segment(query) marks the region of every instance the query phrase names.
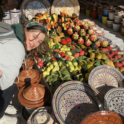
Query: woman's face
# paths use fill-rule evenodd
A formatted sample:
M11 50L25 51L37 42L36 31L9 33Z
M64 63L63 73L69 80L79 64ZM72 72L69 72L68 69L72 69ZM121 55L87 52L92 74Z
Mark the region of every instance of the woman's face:
M27 51L29 51L36 48L43 42L45 38L45 34L40 32L39 30L31 30L27 31L25 28L26 41Z

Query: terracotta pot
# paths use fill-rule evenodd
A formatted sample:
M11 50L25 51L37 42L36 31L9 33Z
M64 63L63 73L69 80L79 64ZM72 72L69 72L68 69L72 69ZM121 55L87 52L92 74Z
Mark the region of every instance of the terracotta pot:
M35 90L38 89L37 91L32 90L33 88L34 90L34 87L32 88L32 84L31 86L28 90L27 87L27 86L22 87L19 92L18 95L19 102L24 106L30 108L37 108L41 106L43 106L50 96L50 90L49 92L48 88L41 84L37 84L37 85L36 87L35 85ZM24 93L27 88L27 92L28 94L26 98L24 98ZM44 95L43 99L39 94L40 93L41 94L40 88L41 89L42 89L43 92L41 93L43 93L42 96ZM33 97L33 101L27 100L28 96L32 99L32 98ZM39 96L41 97L36 97ZM30 96L31 96L32 96L31 98ZM31 87L31 90L30 89Z
M121 27L121 35L124 36L124 27Z
M27 67L28 69L32 69L32 68L35 63L36 62L32 59L28 58L26 61L27 63ZM26 69L25 62L24 60L22 66L23 70Z
M114 22L119 24L119 22L120 24L122 20L122 16L120 16L114 15Z
M121 24L119 24L113 23L113 31L117 31L116 32L120 31L121 27Z
M97 11L96 10L92 10L91 13L91 17L92 19L96 19L97 17Z
M18 77L18 79L17 77L15 81L17 86L17 87L21 87L27 84L25 84L25 79L27 78L31 78L31 83L35 83L37 79L37 82L40 82L41 78L41 76L40 72L34 69L24 69L26 70L22 70Z
M30 86L23 90L23 96L26 100L33 101L37 101L43 98L45 93L45 89L44 88L39 86L38 83L32 83L31 86Z
M107 20L107 27L112 28L113 26L113 21L108 19Z

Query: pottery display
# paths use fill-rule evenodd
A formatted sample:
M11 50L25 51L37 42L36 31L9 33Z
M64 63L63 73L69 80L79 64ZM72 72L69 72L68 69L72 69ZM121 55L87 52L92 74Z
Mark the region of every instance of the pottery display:
M5 17L8 19L10 19L10 11L5 11L7 12L4 12Z
M56 13L56 14L60 14L61 11L70 14L68 15L72 15L74 13L78 16L79 16L80 8L80 4L79 6L78 0L54 0L52 4L51 10L51 14Z
M117 113L110 111L100 111L95 113L94 113L90 115L84 120L83 120L81 124L123 124L123 123L120 117Z
M114 15L114 22L118 24L121 23L122 19L122 16L120 16Z
M105 25L107 25L107 18L109 17L103 16L102 17L102 23Z
M89 114L93 112L98 111L98 107L93 96L94 96L94 93L89 86L79 81L68 81L59 86L54 93L52 101L52 105L54 114L56 118L59 123L74 124L80 124L80 123L82 120L84 118Z
M105 85L106 87L108 86L112 87L110 86L115 87L123 87L123 81L124 77L121 72L114 68L114 67L106 65L101 65L99 66L94 68L91 72L89 76L88 82L89 84L93 89L94 91L95 89L95 92L99 94L98 88L102 87L101 88L101 90L103 86L103 89Z
M119 114L119 116L120 114L123 120L124 123L124 88L114 88L110 90L106 93L106 94L104 98L104 106L106 110L114 111L115 112Z
M20 10L14 9L12 10L10 10L11 19L11 23L14 24L18 24L20 21Z
M109 12L109 20L114 20L114 12Z
M37 82L40 82L41 78L41 76L40 72L34 69L24 69L26 70L22 70L19 75L17 79L15 80L17 87L21 87L27 84L25 84L25 79L27 78L31 78L31 82L34 83L35 83L37 79Z
M11 19L9 19L5 17L2 18L3 22L4 22L11 25Z
M19 102L24 106L30 108L36 108L44 105L44 104L48 99L50 96L50 90L49 92L48 88L41 84L36 83L36 84L31 83L31 85L27 87L27 86L22 87L19 92L18 95Z
M27 59L24 61L23 62L22 66L23 70L27 68L28 69L32 69L33 65L35 64L35 60L33 59L27 58L29 59ZM26 65L25 61L27 62L27 67L26 67L25 63Z
M124 27L121 27L121 35L124 36Z
M119 24L113 23L113 31L116 31L117 32L121 30L121 24Z
M55 122L55 121L54 117L52 113L52 109L49 107L39 107L39 108L33 111L33 112L28 119L27 124L54 124Z
M21 5L21 9L20 7L21 11L21 12L24 16L25 17L29 20L30 20L35 17L36 14L38 13L42 13L42 14L46 13L50 13L50 3L46 0L24 0Z
M112 28L113 26L113 21L108 19L107 20L107 27Z

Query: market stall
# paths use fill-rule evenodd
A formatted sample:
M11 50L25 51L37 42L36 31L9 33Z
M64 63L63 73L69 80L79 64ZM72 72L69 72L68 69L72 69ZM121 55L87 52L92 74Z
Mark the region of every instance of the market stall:
M46 41L48 43L50 50L52 54L45 54L35 53L35 57L34 60L27 59L22 66L22 71L21 71L18 79L16 79L17 85L19 89L18 98L20 102L25 108L22 112L27 120L28 124L45 123L75 124L92 124L99 123L102 121L108 124L122 124L123 122L124 115L123 111L124 107L123 105L124 101L123 96L124 90L124 86L123 82L124 78L124 57L123 40L121 45L114 40L111 39L110 34L106 38L106 31L97 26L97 24L89 19L79 19L80 9L79 4L77 0L69 1L65 0L64 2L56 0L53 2L50 15L50 5L47 1L39 0L34 4L32 0L28 1L23 1L21 9L22 15L24 20L29 21L38 22L45 26L47 30L47 34ZM91 3L85 7L87 16L90 16L90 9ZM93 19L97 18L96 10L94 10L91 15ZM99 6L99 14L103 12L103 8ZM92 4L93 9L97 8L96 4ZM42 5L45 8L40 9ZM105 20L103 16L103 25ZM30 10L30 6L34 7ZM106 14L104 9L104 17ZM35 63L35 68L32 68ZM87 4L81 3L85 6ZM106 11L108 9L106 5ZM25 62L28 64L26 66ZM33 109L35 111L32 113Z

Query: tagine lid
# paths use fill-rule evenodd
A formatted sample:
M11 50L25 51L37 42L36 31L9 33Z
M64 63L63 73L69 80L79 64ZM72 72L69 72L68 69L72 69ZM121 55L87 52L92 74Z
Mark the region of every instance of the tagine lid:
M22 71L21 72L19 76L19 80L23 81L27 78L31 78L31 81L33 79L37 76L35 71L33 70L35 69L26 69Z
M38 83L33 84L33 82L31 85L23 90L23 96L26 100L33 101L37 101L42 99L43 97L44 99L45 92L45 88L39 85L38 84Z

